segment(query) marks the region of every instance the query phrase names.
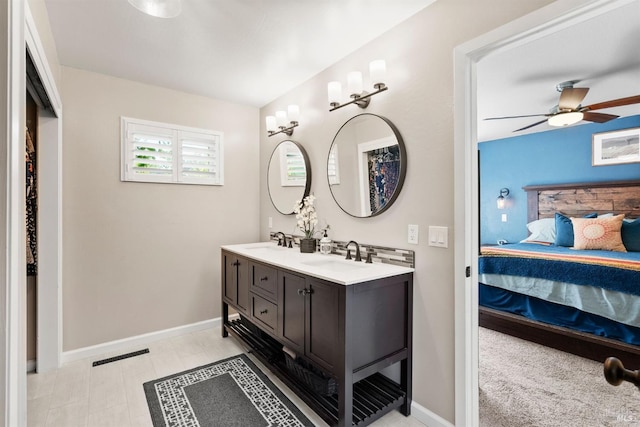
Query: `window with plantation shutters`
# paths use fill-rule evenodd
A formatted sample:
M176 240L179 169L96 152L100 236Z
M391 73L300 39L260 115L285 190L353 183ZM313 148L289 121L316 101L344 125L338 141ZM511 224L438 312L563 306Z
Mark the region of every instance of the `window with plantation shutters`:
M292 186L305 186L307 181L307 175L305 161L300 149L294 143L285 141L279 145L281 172L281 184L283 187Z
M332 144L329 154L328 158L327 167L327 173L330 186L331 185L336 185L340 184L339 166L338 157L338 148L337 144Z
M121 121L122 131L122 181L189 184L223 185L223 134L218 132L122 117Z

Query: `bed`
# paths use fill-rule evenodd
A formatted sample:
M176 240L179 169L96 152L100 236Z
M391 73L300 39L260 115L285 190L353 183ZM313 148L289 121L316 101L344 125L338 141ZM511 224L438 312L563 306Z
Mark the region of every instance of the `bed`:
M481 247L479 263L479 322L482 326L601 362L610 356L615 356L629 366L640 367L640 218L640 180L578 184L541 185L524 187L527 197L529 237L520 243ZM600 240L589 234L595 224L606 231L608 238Z

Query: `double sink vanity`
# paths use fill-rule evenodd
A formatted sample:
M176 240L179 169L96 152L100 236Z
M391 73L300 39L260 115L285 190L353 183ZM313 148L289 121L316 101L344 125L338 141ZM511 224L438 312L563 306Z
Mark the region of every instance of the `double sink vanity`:
M411 403L413 268L378 262L370 264L345 259L341 256L316 253L300 253L297 248L286 248L271 242L223 246L221 251L223 336L233 335L271 370L331 426L367 425L395 408L409 416ZM379 372L395 363L399 364L399 379L393 380ZM231 306L241 317L229 319Z

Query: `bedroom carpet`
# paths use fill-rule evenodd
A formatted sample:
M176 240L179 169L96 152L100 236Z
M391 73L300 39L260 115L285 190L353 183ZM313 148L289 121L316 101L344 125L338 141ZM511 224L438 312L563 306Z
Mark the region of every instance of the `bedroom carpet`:
M255 365L246 355L242 354L207 365L145 383L144 388L154 427L190 427L221 426L256 427L304 427L313 425L291 402Z
M480 363L479 372L480 426L485 427L541 427L640 426L640 392L634 385L627 383L614 387L607 383L604 377L602 364L483 328L479 328ZM626 365L627 369L640 369Z

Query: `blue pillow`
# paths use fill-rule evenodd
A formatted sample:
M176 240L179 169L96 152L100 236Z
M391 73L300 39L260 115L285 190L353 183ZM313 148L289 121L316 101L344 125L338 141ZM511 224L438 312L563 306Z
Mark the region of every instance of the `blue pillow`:
M631 222L623 221L621 231L622 241L627 251L634 252L640 252L640 218L638 218Z
M558 246L572 247L574 244L574 240L573 225L570 218L564 215L559 213L555 213L555 219L556 235L555 244ZM597 213L592 213L584 216L584 218L597 218Z

